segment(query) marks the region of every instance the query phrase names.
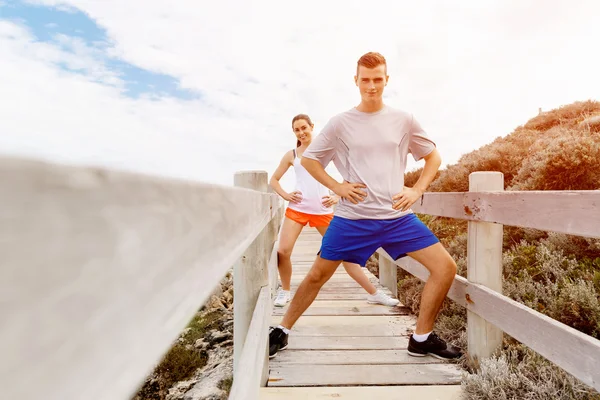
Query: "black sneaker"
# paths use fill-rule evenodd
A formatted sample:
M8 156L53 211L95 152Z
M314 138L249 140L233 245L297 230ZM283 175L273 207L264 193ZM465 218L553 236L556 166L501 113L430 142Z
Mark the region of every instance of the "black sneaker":
M269 358L275 357L278 351L287 349L288 344L288 337L289 335L284 332L281 328L275 327L276 328L271 327L269 334Z
M439 359L448 360L460 358L462 354L459 348L448 344L443 340L438 337L435 333L431 333L426 341L422 342L418 342L414 340L412 335L411 335L408 346L408 352L410 356L423 357L427 355L431 355Z

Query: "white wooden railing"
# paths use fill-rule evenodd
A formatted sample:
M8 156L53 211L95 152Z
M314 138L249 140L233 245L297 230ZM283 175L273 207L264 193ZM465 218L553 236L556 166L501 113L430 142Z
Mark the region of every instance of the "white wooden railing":
M277 236L284 213L283 204L277 195L273 195L277 203L273 210L275 212L271 221L234 266L234 379L229 398L233 400L258 400L260 387L266 386L268 379L268 331L271 318L272 302L273 295L277 287L278 272L277 263ZM269 190L267 172L251 171L235 174L235 186L265 192Z
M588 385L600 391L600 341L546 316L502 295L502 239L503 225L531 228L600 239L600 191L503 191L503 175L499 172L474 172L469 177L469 193L427 193L411 208L418 213L468 220L468 264L467 279L457 276L447 296L468 309L468 354L475 360L490 356L501 344L503 331L515 338ZM379 266L380 282L397 294L397 265L425 282L430 274L423 265L408 257L395 261L384 251L379 249Z
M245 371L235 376L230 399L257 399L260 386L266 385L268 370L267 347L272 295L277 283L277 236L283 215L283 205L278 196L267 192L267 172L257 171L237 173L232 187L173 180L92 168L78 168L12 158L0 158L0 356L0 384L3 398L27 400L129 399L232 265L234 269L234 371ZM469 220L468 279L457 276L448 296L468 309L469 353L473 358L487 357L497 348L505 331L592 387L600 390L600 342L501 295L501 223L600 238L600 191L557 192L502 192L500 173L475 173L470 176L471 193L428 193L412 208L417 212ZM410 259L393 261L380 249L380 281L396 293L396 264L426 281L428 270Z
M235 299L235 366L252 363L253 367L236 377L234 391L243 385L250 393L265 382L266 346L270 307L269 281L265 272L282 216L282 203L276 195L243 188L266 190L266 172L239 173L235 178L237 188L160 178L93 168L78 168L20 159L0 157L0 352L2 359L0 378L1 398L27 400L114 400L130 398L234 263Z

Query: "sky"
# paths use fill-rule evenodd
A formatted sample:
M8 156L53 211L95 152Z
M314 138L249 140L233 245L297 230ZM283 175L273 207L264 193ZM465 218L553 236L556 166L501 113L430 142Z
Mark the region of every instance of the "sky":
M411 112L437 144L445 165L457 162L460 156L511 132L542 110L547 110L577 101L600 98L599 57L598 52L600 2L593 0L536 0L398 1L306 0L300 3L271 0L242 1L154 0L0 0L0 153L75 165L90 165L196 181L232 185L235 171L264 170L272 174L284 153L296 145L290 122L297 113L309 113L315 124L315 135L333 115L356 106L361 99L353 79L358 58L367 51L379 51L387 58L390 80L383 97L388 105ZM291 169L283 181L285 189L294 189ZM410 160L409 170L423 165Z

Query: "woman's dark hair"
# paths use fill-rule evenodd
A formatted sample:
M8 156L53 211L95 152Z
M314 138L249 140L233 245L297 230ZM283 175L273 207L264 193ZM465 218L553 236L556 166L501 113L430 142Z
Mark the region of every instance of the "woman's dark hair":
M299 120L305 120L309 125L313 126L313 124L309 116L305 114L299 114L292 118L292 127L295 122ZM298 139L297 141L297 146L298 148L301 144L301 143Z

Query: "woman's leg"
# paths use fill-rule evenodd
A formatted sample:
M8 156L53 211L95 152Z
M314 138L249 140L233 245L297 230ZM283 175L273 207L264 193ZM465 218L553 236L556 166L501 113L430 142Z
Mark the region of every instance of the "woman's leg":
M278 268L283 290L288 291L290 290L291 277L292 273L291 254L295 244L303 228L303 225L290 219L286 216L282 225L279 241L278 254Z

